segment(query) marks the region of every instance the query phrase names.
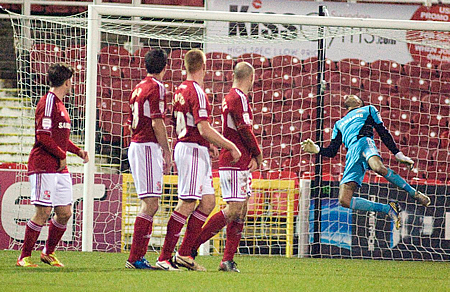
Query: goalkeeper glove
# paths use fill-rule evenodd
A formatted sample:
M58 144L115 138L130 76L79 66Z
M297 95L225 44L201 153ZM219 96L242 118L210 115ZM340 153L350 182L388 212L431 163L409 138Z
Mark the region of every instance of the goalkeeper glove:
M307 152L310 153L316 154L320 152L320 147L316 144L310 139L308 137L308 139L302 142L301 143L302 150Z
M413 168L414 162L412 159L406 156L401 152L397 152L399 153L395 154L395 157L397 161L405 164L408 164L411 170Z

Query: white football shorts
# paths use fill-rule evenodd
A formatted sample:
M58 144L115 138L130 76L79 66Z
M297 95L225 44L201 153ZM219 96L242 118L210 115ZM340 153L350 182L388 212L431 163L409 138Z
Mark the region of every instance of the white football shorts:
M214 194L214 190L212 178L211 159L207 148L196 143L178 142L175 147L174 158L178 172L178 197L181 199L192 199L201 200L203 195Z
M244 201L251 196L251 183L252 177L250 171L232 170L219 170L220 182L221 187L222 197L225 202L234 201Z
M128 152L128 156L130 167L135 185L136 191L140 199L147 197L160 197L162 193L163 179L163 157L161 147L156 143L151 142L143 143L139 143L131 142Z
M38 173L29 175L29 180L31 188L31 204L49 207L64 206L71 205L73 201L72 180L69 173Z

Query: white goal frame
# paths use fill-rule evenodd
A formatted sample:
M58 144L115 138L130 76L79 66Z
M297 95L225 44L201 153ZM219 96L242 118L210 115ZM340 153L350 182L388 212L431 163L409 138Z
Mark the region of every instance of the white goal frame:
M234 12L210 11L142 7L109 5L88 5L88 14L87 58L86 83L85 149L91 154L92 159L84 167L83 214L82 243L82 251L92 251L93 243L93 200L95 160L96 91L97 69L97 55L100 50L100 22L102 16L117 16L176 19L177 20L222 21L265 23L304 25L323 27L346 27L356 28L409 30L438 31L450 32L450 25L446 22L434 22L403 20L329 17L274 14L253 14ZM158 21L159 26L165 24Z

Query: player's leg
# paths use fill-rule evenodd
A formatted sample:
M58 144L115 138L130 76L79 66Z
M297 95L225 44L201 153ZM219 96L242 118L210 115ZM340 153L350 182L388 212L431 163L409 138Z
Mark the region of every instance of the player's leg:
M52 204L54 207L55 215L50 221L48 237L46 244L41 254L41 261L50 265L60 267L64 266L56 257L54 253L56 247L66 230L67 223L72 215L72 202L73 198L72 191L72 180L70 174L66 173L64 174L53 174L56 185L55 191L51 196Z
M410 185L399 175L389 168L385 167L381 159L378 155L374 155L369 157L368 162L369 165L372 170L381 175L387 180L398 187L406 191L409 195L420 203L424 206L428 206L430 203L430 198L424 194L416 190Z
M206 271L206 269L195 262L195 261L191 255L191 251L196 241L209 214L211 213L215 206L215 198L212 177L210 156L207 148L202 146L193 148L193 155L195 157L196 164L193 168L196 179L192 189L200 198L199 204L195 210L192 213L189 218L184 238L179 250L175 256L175 263L191 270L202 271Z
M47 206L43 206L35 205L35 213L31 219L27 223L25 232L24 243L23 242L21 253L17 261L17 266L30 267L37 267L37 265L31 262L31 254L35 244L37 240L44 225L50 216L52 208Z
M27 222L24 241L21 253L17 261L17 266L33 267L38 266L31 262L31 253L43 227L50 216L52 208L52 202L51 197L55 192L56 186L54 174L33 174L29 176L29 180L31 189L31 203L35 205L35 213L31 219Z
M134 224L134 230L132 243L129 256L124 267L135 269L154 269L145 258L145 256L152 231L153 216L157 212L159 204L159 198L162 192L163 174L163 161L161 149L156 143L136 143L132 142L129 149L129 159L130 167L138 196L141 200L141 207Z
M247 211L248 198L243 202L234 202L234 213L230 213L229 219L232 221L227 224L227 231L225 248L223 257L218 270L229 272L241 272L237 269L237 265L234 261L234 256L237 251L240 241Z

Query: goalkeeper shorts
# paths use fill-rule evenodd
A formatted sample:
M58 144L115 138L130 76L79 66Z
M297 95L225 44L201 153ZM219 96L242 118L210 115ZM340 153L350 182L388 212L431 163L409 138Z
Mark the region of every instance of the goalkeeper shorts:
M346 163L344 171L343 177L340 183L341 184L347 183L352 181L357 183L360 187L362 184L366 170L369 169L368 160L373 156L380 156L373 139L368 137L362 137L350 148L348 149L346 157Z

